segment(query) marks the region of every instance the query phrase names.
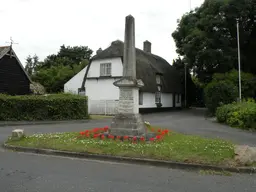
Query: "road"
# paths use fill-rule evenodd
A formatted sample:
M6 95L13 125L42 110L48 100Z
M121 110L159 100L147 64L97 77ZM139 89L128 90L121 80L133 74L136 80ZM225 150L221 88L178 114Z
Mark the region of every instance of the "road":
M71 191L80 192L127 192L131 191L146 192L186 192L184 191L195 192L201 191L208 192L244 192L242 191L254 192L256 187L256 174L252 175L244 174L234 174L231 176L216 176L204 175L194 172L140 165L122 164L110 162L97 161L69 158L12 152L0 148L0 192L67 192ZM204 135L211 137L231 138L228 133L235 135L235 139L231 139L241 143L247 142L251 145L255 145L255 134L234 130L224 126L219 126L214 127L215 124L205 119L194 111L188 112L179 112L155 114L147 114L144 118L152 123L183 132ZM58 124L58 125L16 126L24 129L28 134L37 133L71 131L78 131L93 127L100 127L110 123L110 119L106 120L99 120L86 123ZM10 127L0 127L0 142L2 144L15 126ZM238 138L240 132L241 136Z

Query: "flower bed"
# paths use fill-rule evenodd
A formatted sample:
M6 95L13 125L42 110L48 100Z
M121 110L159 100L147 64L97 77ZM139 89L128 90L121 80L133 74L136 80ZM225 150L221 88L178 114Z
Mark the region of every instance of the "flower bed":
M125 142L125 141L134 143L150 141L150 142L157 141L159 142L163 140L166 135L169 135L169 130L165 129L165 130L158 128L159 129L149 128L148 129L151 133L155 133L155 137L137 136L132 136L134 137L128 136L115 136L110 134L109 132L109 128L110 127L106 126L102 128L95 128L88 130L83 131L79 133L78 139L86 139L91 138L103 140L109 139L112 140Z

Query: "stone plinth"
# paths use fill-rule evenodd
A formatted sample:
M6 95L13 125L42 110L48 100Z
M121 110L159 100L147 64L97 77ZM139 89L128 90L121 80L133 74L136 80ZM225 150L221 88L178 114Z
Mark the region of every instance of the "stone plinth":
M141 115L142 114L127 114L121 113L116 115L115 116L111 124L110 134L112 135L125 136L139 136L146 135L146 129L143 118Z

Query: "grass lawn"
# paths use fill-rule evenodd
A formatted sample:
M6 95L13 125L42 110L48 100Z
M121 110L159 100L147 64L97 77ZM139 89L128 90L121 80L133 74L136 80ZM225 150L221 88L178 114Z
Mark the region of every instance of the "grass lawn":
M181 162L206 164L221 165L234 165L234 145L231 143L223 140L202 138L203 137L182 134L170 132L164 136L163 140L159 141L143 142L133 143L129 141L122 142L109 139L100 140L99 138L95 139L91 138L79 138L79 133L70 132L71 133L39 134L28 136L18 141L9 139L6 143L11 145L37 148L52 149L77 152L88 152L96 154L104 154L121 156L132 157L142 157L155 159L177 161Z

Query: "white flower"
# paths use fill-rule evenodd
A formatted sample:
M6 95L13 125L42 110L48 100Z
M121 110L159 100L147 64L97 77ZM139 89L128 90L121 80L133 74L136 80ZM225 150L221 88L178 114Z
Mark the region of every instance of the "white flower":
M146 121L144 122L146 125L150 125L150 123Z

